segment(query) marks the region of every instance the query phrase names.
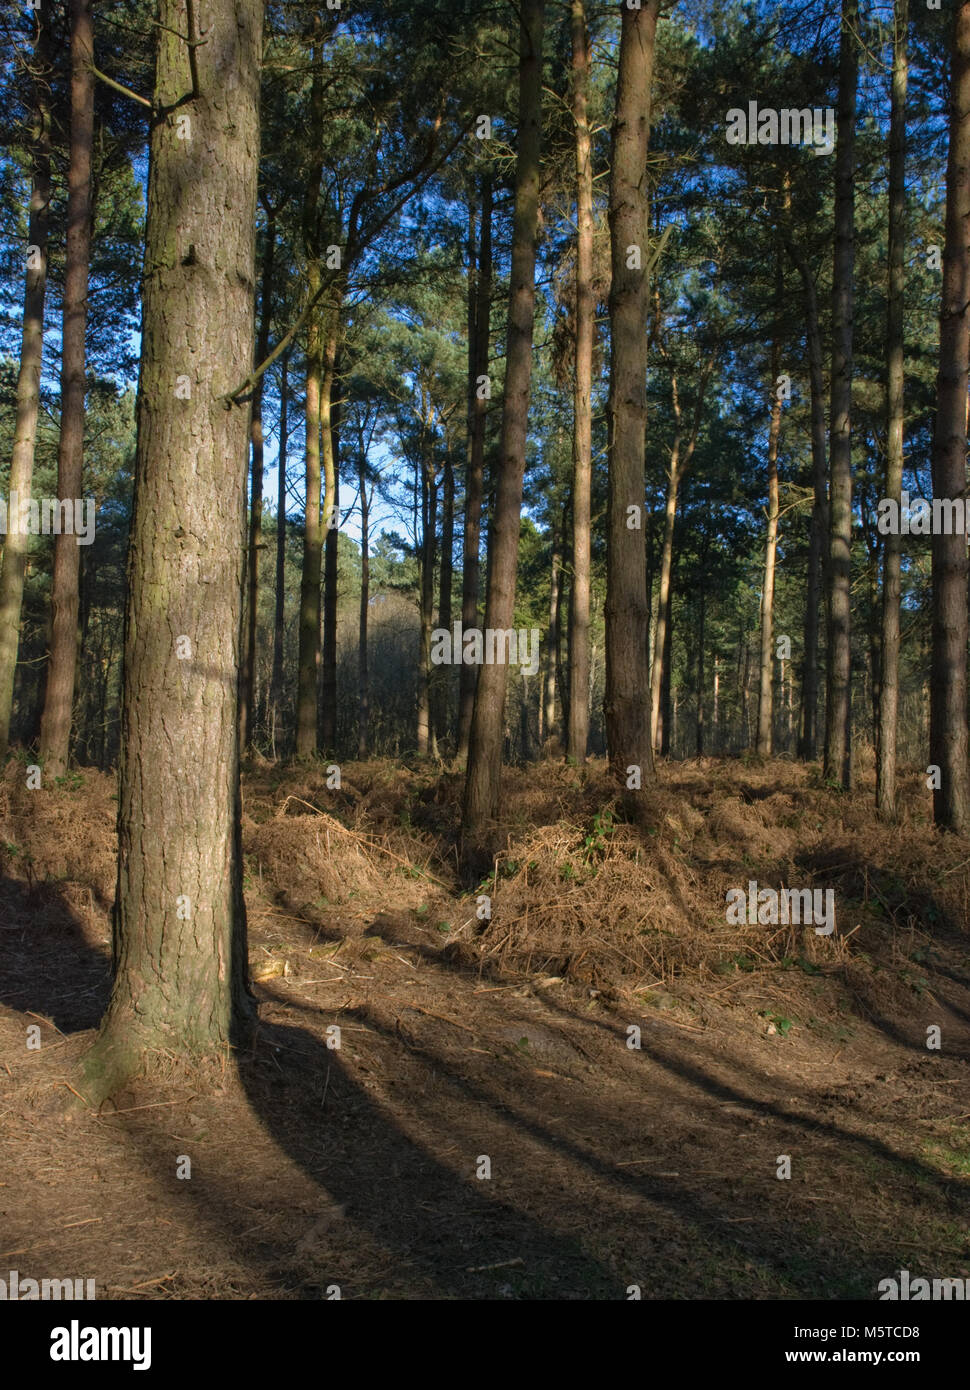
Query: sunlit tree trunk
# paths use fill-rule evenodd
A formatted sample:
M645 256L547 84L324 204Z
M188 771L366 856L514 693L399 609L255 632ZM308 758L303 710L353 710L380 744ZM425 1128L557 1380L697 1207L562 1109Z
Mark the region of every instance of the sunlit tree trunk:
M319 315L315 314L310 319L307 336L305 394L305 492L303 558L301 574L297 705L296 712L296 750L298 757L314 754L317 748L317 718L321 625L320 591L322 570L323 532L321 517L320 401L322 366ZM319 273L311 265L308 277L309 292L312 296L319 286Z
M832 344L830 429L830 493L827 628L827 686L824 773L845 789L851 783L851 645L850 641L852 516L851 395L853 369L855 136L858 71L858 0L842 0L835 180L835 242L832 297Z
M550 596L547 635L547 661L543 697L543 725L545 738L554 738L556 729L556 697L557 651L560 628L561 568L560 544L557 532L553 528L550 582Z
M507 361L485 617L485 627L498 631L512 627L517 572L521 506L531 389L536 245L538 235L542 101L542 49L544 0L522 0L520 8L520 66L517 153L507 341ZM467 867L471 872L485 856L488 825L498 812L507 670L504 663L482 665L475 695L463 811L463 833Z
M895 0L889 155L889 284L887 314L887 429L886 496L900 504L904 464L904 346L906 105L908 70L907 48L908 0ZM886 820L895 816L900 624L901 537L892 533L884 538L880 694L877 731L877 810Z
M450 633L452 625L452 602L455 486L450 441L446 436L443 476L440 576L439 581L439 626ZM432 673L432 685L434 725L439 743L443 745L449 737L448 721L450 706L450 673L448 667L437 667Z
M87 304L92 224L91 172L94 137L94 77L92 71L94 48L93 0L71 0L71 109L67 223L63 302L60 435L58 454L58 498L63 502L82 498ZM51 596L52 614L50 655L40 737L40 754L49 778L64 775L68 760L77 666L80 553L75 535L62 531L55 539Z
M970 0L964 0L956 10L953 31L946 211L937 406L932 469L934 498L966 499L968 364L970 357ZM930 762L940 770L940 786L934 790L934 818L939 825L964 833L970 828L970 774L968 768L967 678L967 539L954 528L953 534L932 534L933 615L931 673Z
M492 185L488 175L483 177L477 267L473 275L471 269L474 259L474 232L470 238L468 438L463 535L462 622L464 630L477 626L480 583L479 551L483 486L485 431L488 402L480 383L481 378L488 375L489 363L492 284ZM459 669L459 726L457 758L467 758L478 673L476 665L462 663Z
M325 532L320 741L325 754L333 754L336 746L337 686L337 643L339 556L339 494L340 476L339 461L341 405L334 397L337 381L337 358L339 331L339 321L335 313L335 326L325 348L324 372L321 390L321 417L325 496L323 528Z
M193 93L184 39L186 16L181 0L160 0L154 100L161 115L151 128L137 449L126 619L119 812L119 866L114 929L114 984L102 1031L86 1064L88 1094L105 1096L159 1053L166 1061L211 1055L243 1042L250 1011L240 829L238 695L246 535L246 441L250 416L246 404L227 405L222 397L252 370L254 231L259 148L259 76L263 11L261 0L209 0L205 12L207 42L197 48L198 89ZM178 138L178 117L189 117L191 138ZM173 389L180 377L189 382L190 394Z
M39 414L47 269L48 221L51 192L50 23L49 0L42 0L35 13L36 29L33 57L35 111L32 145L32 185L28 232L28 252L15 412L14 437L7 499L27 499L31 496L37 424ZM9 742L29 537L25 527L22 531L9 517L0 576L0 760L6 753Z
M761 609L760 660L757 753L767 758L772 752L774 656L773 649L773 629L775 574L780 501L778 467L778 452L781 418L781 402L776 384L780 368L780 347L776 332L771 351L770 373L771 405L767 461L768 477L768 527L765 548Z
M574 120L577 203L576 299L572 515L572 581L569 614L569 659L570 687L567 756L578 765L586 761L589 725L590 518L592 458L592 370L595 304L592 284L593 264L593 191L591 141L587 112L587 92L592 61L584 0L571 0L572 63L572 103Z
M818 722L820 601L823 590L823 563L827 548L828 510L823 358L815 282L808 262L789 238L788 248L802 279L805 304L806 339L809 365L813 503L810 525L805 604L799 745L799 757L810 761L817 756Z
M641 9L624 8L622 14L610 185L611 278L610 305L611 342L608 432L609 479L607 511L606 690L604 707L610 765L628 815L642 821L646 805L642 789L655 778L649 713L643 698L649 614L647 605L645 535L642 519L645 505L644 453L645 449L649 230L649 195L646 168L649 141L654 45L660 0L647 0ZM637 527L628 525L632 514L641 520Z
M251 738L254 694L258 610L259 553L262 543L264 448L262 413L264 375L260 375L253 391L251 428L252 474L248 560L248 599L245 654L241 678L240 701L240 744L244 752ZM272 308L272 284L276 235L275 208L268 211L261 273L260 320L256 343L255 360L258 366L268 356Z
M275 730L280 721L283 695L285 602L286 508L288 405L288 353L283 356L281 367L277 503L275 611L271 697Z
M361 505L361 587L359 613L358 663L358 759L367 759L369 748L369 678L368 655L369 577L369 500L367 492L366 455L361 438L358 468L358 477Z

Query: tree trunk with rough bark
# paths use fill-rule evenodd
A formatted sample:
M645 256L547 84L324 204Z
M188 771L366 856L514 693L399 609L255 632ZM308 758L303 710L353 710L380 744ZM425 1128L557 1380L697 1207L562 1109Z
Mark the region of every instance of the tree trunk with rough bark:
M259 151L259 85L263 0L210 0L205 12L207 42L195 49L198 84L194 92L185 41L186 10L180 0L160 0L154 99L161 114L151 129L137 449L126 619L119 810L119 866L114 929L114 983L102 1030L84 1066L89 1098L109 1095L158 1054L179 1060L212 1056L243 1043L251 1015L242 877L238 688L246 546L246 404L227 405L223 396L251 371L253 352L254 229Z
M649 197L646 169L650 127L653 62L659 0L647 0L640 10L623 9L612 147L609 214L612 277L609 303L611 336L608 436L609 478L607 512L606 691L604 708L610 766L628 816L642 822L646 804L643 790L655 777L649 712L643 699L648 622L644 512L649 228Z
M650 684L650 713L653 749L660 752L663 717L661 706L661 690L664 678L665 662L669 662L670 651L666 630L670 615L673 562L673 545L680 486L690 469L696 448L707 387L713 368L713 358L709 358L701 370L697 399L686 448L682 449L682 414L676 372L671 373L672 406L675 424L675 433L671 450L665 507L664 530L661 552L657 618L655 626Z
M286 482L288 434L288 352L282 358L281 373L277 499L275 612L271 698L274 734L280 720L283 698L285 603L286 509Z
M813 503L810 527L804 625L799 744L799 757L811 761L817 756L818 736L819 648L819 609L823 586L823 568L828 527L827 462L825 425L823 355L815 283L809 264L790 239L786 239L789 251L802 279L805 302L806 339L809 365Z
M32 185L28 232L28 245L20 356L16 392L14 438L9 477L8 501L12 510L15 499L27 499L31 496L43 353L44 312L46 292L49 205L51 196L50 29L49 0L42 0L37 11L33 59L35 109L32 151ZM24 587L30 535L9 515L0 576L0 760L5 756L9 743Z
M539 214L541 125L542 115L542 53L544 0L523 0L520 9L520 52L518 133L507 342L507 360L498 469L485 614L485 628L495 631L511 629L514 612L521 507L531 388L535 293L535 267ZM498 810L507 673L505 662L484 663L479 673L470 739L462 825L466 867L472 874L482 861L492 862L489 825Z
M780 346L777 335L772 344L770 365L771 405L767 462L768 474L768 527L765 548L761 610L760 657L757 751L760 756L770 757L772 752L774 655L773 646L774 590L780 500L778 466L778 453L781 419L781 403L777 383L780 367Z
M567 757L578 766L586 760L589 727L590 607L590 525L592 457L592 409L591 405L595 302L592 284L593 262L593 187L591 141L587 112L587 97L591 64L591 52L584 0L571 0L572 67L572 103L574 123L577 202L576 297L572 515L572 578L569 614L569 658L570 688Z
M58 499L69 506L82 496L83 468L87 301L92 229L92 199L91 176L94 136L94 45L93 0L71 0L71 109L67 223L63 301L60 435L58 453ZM68 762L77 667L80 554L76 536L63 530L55 538L51 594L52 616L50 653L40 737L40 755L48 779L64 775Z
M462 621L464 630L477 626L480 583L479 551L483 492L485 429L488 403L479 384L481 376L488 376L492 287L492 185L488 175L483 178L477 267L469 285L469 328L468 454L463 532ZM478 673L476 665L462 663L459 669L459 711L458 760L467 758Z
M252 734L258 610L259 553L262 543L264 448L262 417L264 378L261 374L253 390L251 427L252 473L248 559L248 601L246 627L246 643L240 690L240 746L245 753ZM256 342L255 365L262 363L268 355L272 308L272 284L276 234L274 208L268 211L261 276L260 307L260 323Z
M932 473L934 498L966 499L968 364L970 357L970 0L963 0L955 12L953 32L947 188L937 404ZM935 533L932 538L933 621L930 690L930 762L940 769L940 786L934 790L934 817L938 825L963 833L970 829L970 773L968 765L967 680L967 537L955 529L951 535Z
M337 344L335 335L333 342L334 365L332 370L325 368L323 392L324 406L322 413L325 484L326 490L324 517L325 537L320 743L325 754L333 755L336 745L337 683L337 639L339 560L339 459L341 406L339 401L333 402L332 397L337 378L336 359Z
M906 195L905 191L908 0L895 0L889 150L889 227L888 242L889 282L887 312L887 447L885 496L900 505L904 465L904 316ZM896 775L899 684L901 536L890 534L884 537L880 690L877 730L877 812L885 819L894 819L896 811Z
M320 598L323 545L323 530L321 518L321 472L320 439L322 355L321 328L318 314L314 313L308 325L306 359L305 404L305 485L304 529L299 628L298 680L296 716L296 752L299 757L316 753L321 624L321 605ZM311 266L308 273L308 287L311 297L319 287L319 270Z
M417 692L417 749L419 757L428 757L431 741L431 638L434 598L434 570L437 504L437 482L430 421L428 421L428 431L420 467L420 490L422 527L420 551L420 585L419 652Z
M547 739L555 736L556 722L556 701L557 655L558 641L561 624L559 609L561 594L561 561L560 544L557 533L553 528L552 543L549 614L547 632L547 660L542 707L544 735Z
M858 0L842 0L835 180L835 242L832 295L832 353L830 409L830 483L827 630L827 685L824 775L847 790L851 783L851 569L852 523L851 396L853 371L855 136L858 71Z
M450 441L446 436L443 478L440 578L439 583L439 626L450 633L452 625L452 603L455 483ZM450 672L449 667L436 667L432 673L434 726L439 744L444 745L449 738Z
M361 504L361 586L359 614L358 661L358 759L363 760L368 757L369 745L369 680L368 657L369 573L369 500L367 494L366 456L362 437L358 468L358 476Z

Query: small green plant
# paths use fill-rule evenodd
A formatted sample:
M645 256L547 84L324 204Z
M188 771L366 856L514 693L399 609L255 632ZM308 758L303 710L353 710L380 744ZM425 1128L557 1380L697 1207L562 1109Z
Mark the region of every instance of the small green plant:
M938 953L932 945L922 945L917 947L909 954L909 959L917 964L932 965L938 957Z
M765 1019L767 1023L771 1024L780 1036L787 1036L792 1026L793 1020L786 1017L775 1012L766 1010L760 1010L758 1016Z
M920 996L929 991L929 983L926 978L907 969L903 968L900 972L901 977L918 996Z
M608 809L594 814L591 828L584 840L584 859L587 864L591 864L597 857L605 857L610 844L610 840L615 829L615 820L612 813Z
M715 967L718 974L730 974L738 971L751 972L757 968L757 962L752 958L738 951Z

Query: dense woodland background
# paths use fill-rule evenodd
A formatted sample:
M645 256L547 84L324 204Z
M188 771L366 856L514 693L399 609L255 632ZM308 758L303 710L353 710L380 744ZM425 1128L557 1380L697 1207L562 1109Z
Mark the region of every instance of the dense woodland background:
M901 1263L950 1286L970 1277L966 1091L970 1058L967 534L917 525L897 535L877 525L889 502L966 500L970 295L970 0L807 0L803 4L564 0L292 0L38 0L3 11L0 122L0 499L95 499L95 540L7 529L0 558L0 1082L5 1244L28 1275L86 1270L109 1298L874 1298ZM536 664L437 662L452 626L539 635ZM825 150L775 139L779 111L833 134ZM733 138L753 108L766 142Z
M243 682L247 742L277 757L297 747L298 695L318 670L317 729L301 733L301 753L454 756L461 742L459 667L429 664L425 632L456 620L476 588L494 512L503 389L517 114L515 13L504 5L348 5L338 10L293 3L267 6L262 72L256 304L258 361L281 343L323 276L327 293L259 382L254 407L248 660ZM812 453L813 411L829 411L837 155L790 147L728 144L725 114L734 106L839 108L840 11L830 3L795 6L682 4L664 11L657 33L649 160L651 244L658 255L649 301L644 528L651 631L640 674L658 685L656 747L662 754L736 753L751 747L814 758L825 740L826 619L818 569L828 549L825 484ZM542 158L533 370L514 625L542 631L541 672L510 680L504 723L505 757L522 760L567 746L577 573L588 597L589 752L603 752L610 254L607 210L619 29L617 5L548 5L543 52ZM937 393L952 14L921 5L848 7L857 106L849 173L854 201L851 457L851 743L859 751L877 741L886 547L875 526L876 502L889 493L890 104L893 52L907 73L900 278L905 489L930 498ZM97 7L93 88L82 490L98 502L96 542L80 549L71 755L82 765L117 761L126 553L131 514L148 111L117 88L151 92L154 54L151 6L121 3ZM46 241L43 359L33 467L34 496L57 496L58 435L66 425L60 383L71 125L69 8L9 9L4 20L0 485L7 494L16 417L26 246ZM932 541L912 535L901 547L898 755L928 764ZM589 559L576 556L573 405L577 319L577 134L587 134L592 192L591 246L582 287L592 306ZM51 644L52 538L29 543L10 725L13 743L39 738ZM324 485L317 484L319 443L306 438L322 383ZM481 543L469 527L479 465L484 473ZM17 624L5 614L5 681ZM492 395L476 409L474 381L487 373ZM586 20L589 48L577 47L572 25ZM330 246L341 247L339 273L326 266ZM326 529L331 504L339 507L340 529ZM663 654L653 670L659 615Z

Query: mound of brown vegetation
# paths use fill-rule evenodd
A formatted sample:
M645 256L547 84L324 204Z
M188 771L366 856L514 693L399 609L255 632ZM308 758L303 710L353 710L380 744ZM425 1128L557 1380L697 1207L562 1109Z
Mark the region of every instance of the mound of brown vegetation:
M787 762L701 762L663 767L653 798L653 821L646 834L621 821L605 764L594 760L582 772L554 762L505 772L499 851L489 876L469 895L456 878L461 776L379 762L342 764L339 787L325 764L253 765L245 780L244 843L248 868L247 895L256 919L267 904L329 927L332 934L358 935L380 914L392 914L481 970L560 978L606 991L648 989L685 977L806 957L821 968L854 961L861 970L876 941L863 928L889 927L892 933L965 932L970 921L970 855L965 841L934 829L923 779L914 773L905 780L900 824L886 827L875 818L869 785L843 796L822 786L814 769ZM0 783L0 869L33 891L33 910L42 913L47 884L103 939L114 889L116 804L113 778L86 770L52 789L27 790L24 764L13 760ZM838 931L829 939L790 925L732 924L726 920L726 893L753 880L761 886L835 890ZM429 926L432 902L441 925Z

